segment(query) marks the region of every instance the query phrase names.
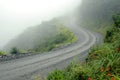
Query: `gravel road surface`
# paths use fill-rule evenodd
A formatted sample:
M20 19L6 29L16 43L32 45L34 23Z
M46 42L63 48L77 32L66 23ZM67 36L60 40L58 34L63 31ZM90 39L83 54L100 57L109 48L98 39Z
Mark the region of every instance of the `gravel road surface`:
M71 26L70 30L71 29L74 33L75 31L76 36L78 37L78 41L75 43L65 47L55 50L56 51L47 52L43 54L39 54L22 58L19 59L11 60L5 63L0 63L0 80L34 80L34 77L39 76L37 75L45 76L50 72L55 69L57 68L62 69L67 66L68 66L71 61L76 58L77 59L80 61L84 61L86 58L88 54L89 53L87 53L90 47L97 43L103 42L102 41L102 36L100 34L93 32L90 31L81 27L77 26L77 25L72 23L72 24L66 26Z

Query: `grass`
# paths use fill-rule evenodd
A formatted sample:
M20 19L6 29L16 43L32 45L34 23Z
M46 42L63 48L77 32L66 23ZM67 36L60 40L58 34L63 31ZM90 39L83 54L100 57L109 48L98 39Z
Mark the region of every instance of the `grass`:
M0 51L0 55L4 55L7 54L7 53L1 50Z
M120 80L120 62L119 64L120 60L120 52L115 52L117 51L113 48L114 47L108 44L103 44L105 45L101 45L92 49L91 50L87 60L86 63L82 64L72 64L64 70L63 71L57 70L56 70L52 73L49 74L47 80ZM61 77L63 78L60 78Z
M67 28L62 25L59 27L58 28L58 32L57 30L58 34L57 35L51 38L48 38L47 41L46 41L40 45L31 50L31 51L38 52L43 52L50 51L55 48L59 48L58 47L66 45L71 44L77 41L77 38L75 34Z
M89 55L85 62L86 63L72 64L65 69L63 70L56 70L48 75L47 80L120 80L120 35L119 37L120 32L120 28L119 26L115 27L116 26L112 27L108 29L107 28L104 37L105 35L105 42L102 44L98 46L92 47L89 52ZM120 16L119 19L120 21ZM119 22L118 24L120 24ZM104 32L103 30L102 32Z

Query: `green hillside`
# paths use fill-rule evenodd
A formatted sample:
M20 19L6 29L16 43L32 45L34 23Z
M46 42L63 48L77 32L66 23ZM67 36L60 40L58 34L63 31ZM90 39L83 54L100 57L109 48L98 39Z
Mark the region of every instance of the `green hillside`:
M114 25L116 25L107 31L104 44L100 45L96 47L91 48L89 52L89 56L88 57L84 63L74 63L69 66L64 70L63 71L59 70L56 70L48 75L47 80L120 80L120 35L119 37L120 33L120 15L116 15L113 17Z
M63 70L56 70L48 75L47 80L120 80L120 35L120 0L83 0L82 5L78 8L77 15L76 17L79 24L80 25L84 27L86 27L90 29L102 32L105 36L104 43L100 45L93 47L89 50L89 54L88 57L84 63L73 63Z
M100 29L104 27L109 27L113 24L112 15L113 15L120 12L120 0L83 0L82 3L82 5L78 8L77 15L78 21L80 21L79 24L85 27L89 27L89 28L93 27L98 29L98 28Z
M47 22L43 22L42 24L32 27L31 27L27 29L21 34L14 39L9 42L6 46L5 48L8 52L9 51L13 48L13 49L16 48L20 51L23 52L40 52L49 51L55 48L57 48L61 46L74 43L77 39L77 38L73 32L59 22L59 21L55 19Z

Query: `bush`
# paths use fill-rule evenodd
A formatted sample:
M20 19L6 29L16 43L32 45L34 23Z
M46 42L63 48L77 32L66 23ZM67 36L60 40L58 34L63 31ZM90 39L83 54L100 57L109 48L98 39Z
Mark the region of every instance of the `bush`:
M0 55L4 55L6 53L4 51L0 51Z
M113 19L115 26L115 27L120 28L120 14L116 14L118 15L113 15Z
M118 40L116 37L120 37L116 34L120 33L120 14L118 15L114 15L113 18L114 24L115 26L108 30L106 32L105 42L112 42ZM116 38L116 39L115 40L115 38Z
M60 70L55 70L52 74L51 72L47 78L47 80L66 80L65 77L64 72Z
M11 49L10 53L13 54L19 54L19 50L15 47Z

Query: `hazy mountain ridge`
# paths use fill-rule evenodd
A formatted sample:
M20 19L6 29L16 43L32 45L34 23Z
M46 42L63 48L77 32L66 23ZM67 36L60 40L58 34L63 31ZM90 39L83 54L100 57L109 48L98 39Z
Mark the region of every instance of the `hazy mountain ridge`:
M43 39L46 37L50 36L53 37L51 36L56 35L52 33L57 30L54 29L56 29L55 26L52 25L48 22L45 23L41 23L43 24L33 27L31 27L25 30L23 33L13 40L12 40L7 44L5 48L8 49L12 48L13 47L17 47L23 49L28 49L33 48L37 43L38 45L39 41L45 41ZM50 29L51 28L53 29Z
M53 20L45 22L42 23L42 24L32 27L28 28L25 30L24 30L22 34L18 36L14 39L9 42L5 47L5 50L10 51L10 48L11 50L14 46L15 47L23 51L35 51L39 52L40 50L40 52L49 51L54 48L61 46L64 44L74 43L72 42L76 41L77 38L76 37L69 29L65 28L65 26L61 24L58 20L54 19Z
M27 29L23 31L23 33L18 36L16 36L18 37L12 40L7 44L5 48L8 49L12 48L13 47L17 47L21 49L28 49L32 48L36 45L39 44L39 40L41 42L45 41L46 36L47 38L52 37L56 35L55 33L57 33L56 30L57 32L56 28L57 29L55 25L53 24L51 23L53 22L44 22L41 24L33 27L27 28Z
M79 11L77 12L77 16L79 16L78 20L80 20L80 25L90 27L103 27L111 25L113 23L112 19L112 15L120 12L120 5L119 7L120 3L120 0L88 0L90 1L86 0L83 0L82 3L83 4L79 7Z
M72 63L67 67L63 70L59 70L57 69L53 72L48 75L47 80L85 80L120 80L120 59L120 21L120 0L84 0L82 5L79 9L80 11L76 14L78 14L77 16L79 25L83 26L84 27L88 27L93 29L97 29L97 30L101 28L102 30L99 31L105 30L106 34L105 38L104 43L100 44L101 45L94 46L88 51L89 55L88 55L86 60L82 63L81 61L80 63L76 62ZM107 30L106 27L109 27Z

